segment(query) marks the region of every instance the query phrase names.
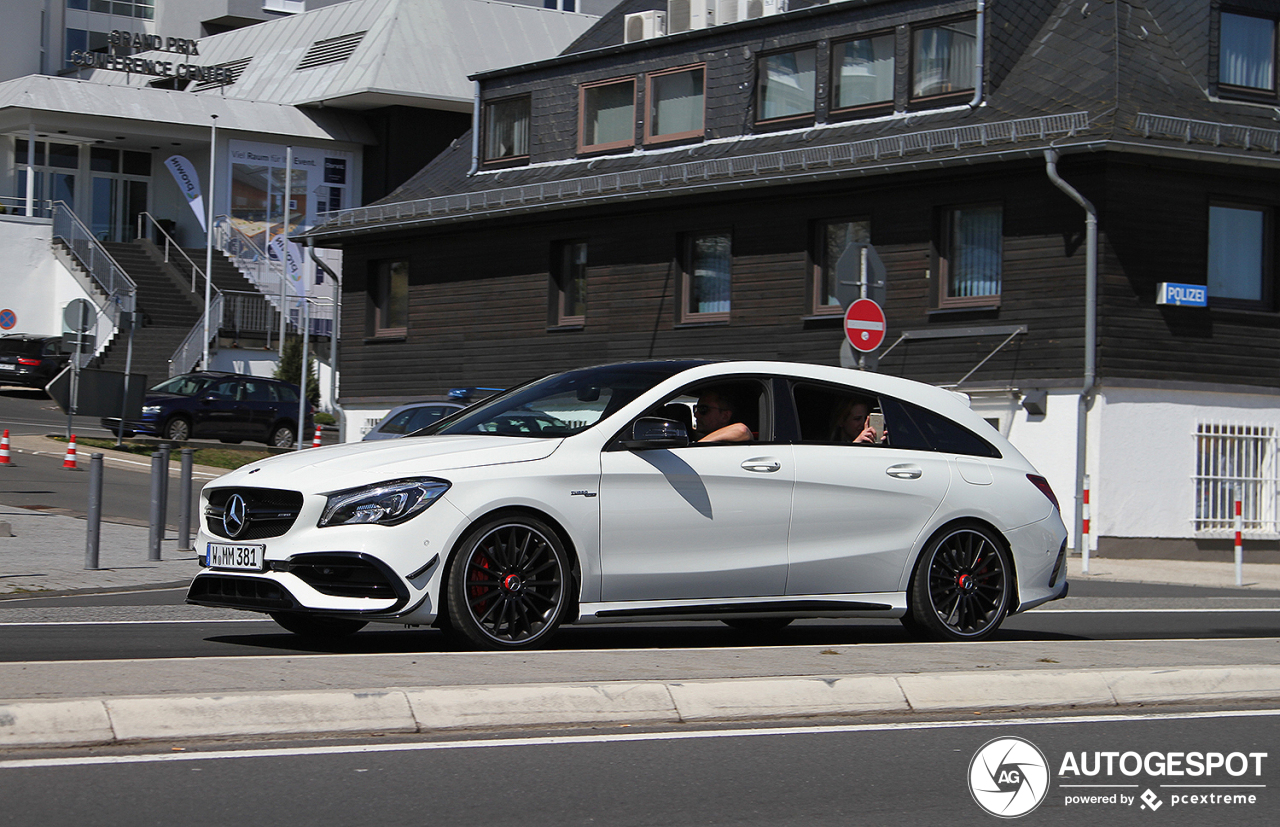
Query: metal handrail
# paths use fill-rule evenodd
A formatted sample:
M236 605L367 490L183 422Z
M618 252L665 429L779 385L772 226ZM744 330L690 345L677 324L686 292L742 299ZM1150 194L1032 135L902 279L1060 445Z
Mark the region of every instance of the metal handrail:
M204 346L203 338L205 313L199 319L170 358L168 366L170 377L190 372L199 360L203 358ZM219 293L213 297L206 312L212 319L223 319L223 295ZM209 325L212 336L216 337L220 329L220 325Z
M80 263L93 281L108 296L103 311L118 328L121 314L134 311L136 306L137 286L69 206L64 202L58 201L53 204L53 239L62 241L76 261Z
M171 237L150 213L144 211L138 215L138 237L143 237L143 218L147 218L165 240L164 249L165 263L169 263L170 249L171 247L177 250L190 266L192 274L191 283L191 292L197 292L197 275L203 278L208 278L203 269L198 266L186 253L184 249ZM211 283L210 287L213 292L218 292L218 288Z
M284 278L283 264L271 258L269 254L240 229L233 224L230 217L224 214L214 217L215 246L233 259L236 266L243 273L266 295L274 300L275 293L279 291L281 282Z

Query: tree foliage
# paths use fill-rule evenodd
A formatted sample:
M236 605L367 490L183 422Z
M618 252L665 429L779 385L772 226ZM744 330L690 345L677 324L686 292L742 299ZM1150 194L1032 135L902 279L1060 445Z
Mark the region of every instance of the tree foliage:
M294 335L286 337L281 357L274 374L275 378L301 386L300 380L303 344L301 336ZM308 402L314 407L318 407L320 397L318 380L315 368L315 361L312 353L308 353L306 389L305 394Z

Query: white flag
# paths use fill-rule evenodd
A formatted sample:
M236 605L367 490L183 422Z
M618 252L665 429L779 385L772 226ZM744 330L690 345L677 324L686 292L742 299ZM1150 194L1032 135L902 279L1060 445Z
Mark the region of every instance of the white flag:
M269 243L269 252L271 256L282 263L285 277L294 293L299 296L305 296L307 292L307 283L302 279L303 265L302 248L295 242L287 241L285 233L279 233L272 237Z
M164 163L171 173L198 220L202 229L207 231L205 212L199 179L194 167L185 157L179 155L169 156Z

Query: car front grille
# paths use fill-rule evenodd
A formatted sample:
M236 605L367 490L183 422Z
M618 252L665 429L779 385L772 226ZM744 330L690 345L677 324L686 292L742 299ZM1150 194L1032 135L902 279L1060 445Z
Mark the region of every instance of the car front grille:
M278 584L270 580L237 576L207 574L196 577L189 590L186 600L195 604L264 611L296 608L296 604L290 595Z
M401 597L388 573L369 559L357 554L329 554L317 553L296 556L290 559L287 570L319 592L330 596L387 599Z
M222 488L211 491L204 513L206 527L209 532L218 536L244 542L284 535L294 525L303 503L303 495L296 491L261 488ZM235 493L244 498L247 506L245 528L233 538L225 527L224 518L228 502Z

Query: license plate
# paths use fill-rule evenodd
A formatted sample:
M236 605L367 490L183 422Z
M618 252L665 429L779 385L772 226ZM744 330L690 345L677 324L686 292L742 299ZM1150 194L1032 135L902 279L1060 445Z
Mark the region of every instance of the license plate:
M15 371L17 370L17 366L14 364L4 363L0 363L0 369L4 370Z
M215 543L208 543L207 550L207 566L211 568L258 571L263 571L265 545L259 544L246 544L242 545Z

